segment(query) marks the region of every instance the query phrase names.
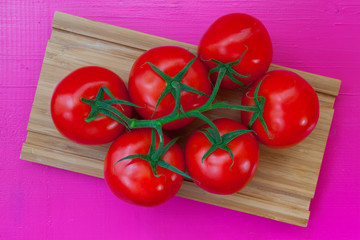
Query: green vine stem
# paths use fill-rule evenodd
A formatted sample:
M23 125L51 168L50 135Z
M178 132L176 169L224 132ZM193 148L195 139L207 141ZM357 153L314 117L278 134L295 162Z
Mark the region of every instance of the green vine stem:
M157 131L159 138L159 147L155 152L152 147L147 155L140 158L151 162L149 164L156 164L178 173L181 170L176 170L164 163L160 161L165 149L168 147L164 145L164 136L162 128L163 125L180 119L191 117L195 117L200 119L207 123L211 128L211 138L216 146L211 149L221 148L227 150L233 160L233 155L224 142L224 137L221 137L217 128L213 122L201 113L214 109L229 109L253 112L252 124L258 117L266 130L266 125L262 118L262 114L265 100L265 98L257 96L261 81L255 92L255 106L243 106L228 104L224 102L213 103L220 87L221 82L224 77L229 71L228 67L219 68L218 77L212 92L205 104L195 109L184 111L181 105L180 100L181 91L187 91L202 95L207 95L180 82L196 58L194 58L174 77L168 76L153 64L147 62L151 67L159 76L163 78L166 83L166 88L159 98L156 107L166 95L171 93L175 100L175 105L171 114L157 119L145 120L136 119L127 117L125 114L113 105L122 105L129 105L135 107L141 107L127 101L116 99L107 87L101 87L95 99L88 99L82 98L81 101L91 106L91 111L86 120L87 123L101 117L107 116L121 123L128 130L139 128L152 128ZM111 99L109 100L103 100L105 92ZM229 133L228 136L237 136L237 133ZM119 161L131 158L137 156L129 156ZM209 75L215 71L210 71ZM234 139L229 137L225 139ZM241 60L241 57L237 62Z

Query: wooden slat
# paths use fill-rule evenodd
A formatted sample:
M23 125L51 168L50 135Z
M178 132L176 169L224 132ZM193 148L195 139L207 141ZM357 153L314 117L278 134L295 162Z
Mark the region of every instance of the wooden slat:
M288 194L281 193L267 189L257 189L255 185L249 184L243 191L236 194L224 196L208 193L200 189L193 182L185 181L177 195L183 197L224 207L231 209L248 213L252 213L256 212L257 215L266 217L295 224L302 226L306 225L309 214L308 205L308 199L294 195L292 196ZM37 162L42 164L97 177L103 178L103 161L95 160L90 161L86 158L75 154L66 153L46 148L25 143L22 150L21 157L30 161Z
M29 132L27 138L27 142L35 143L38 145L25 144L25 147L22 152L22 157L25 157L35 162L40 162L46 165L57 167L61 166L62 169L78 172L78 167L74 167L73 159L77 158L74 153L81 152L86 148L89 156L81 155L80 159L92 157L92 159L96 160L101 163L94 165L97 167L90 168L86 167L82 167L82 173L98 177L102 177L103 167L103 163L108 145L95 146L90 149L83 145L74 144L66 139L51 137L41 134ZM253 181L245 187L242 191L236 194L241 194L271 202L275 202L305 209L308 209L309 205L309 199L300 195L292 194L291 193L269 188L264 188ZM70 160L68 160L65 156L69 156ZM79 162L77 165L81 165Z
M64 138L56 129L51 119L50 112L50 100L57 83L72 71L83 66L94 65L105 67L119 75L126 83L132 65L136 58L150 48L165 45L173 45L183 47L196 54L197 46L130 30L62 13L57 12L54 17L52 34L47 46L40 77L28 125L28 135L21 152L21 158L29 161L103 178L103 160L109 145L91 146L76 144ZM339 91L340 81L338 80L275 65L271 65L270 70L279 69L285 69L293 71L305 78L316 89L320 102L320 116L318 124L309 137L296 146L285 149L274 149L261 145L260 149L261 153L258 171L252 181L241 191L235 194L227 196L211 194L204 191L191 182L185 181L178 195L179 196L211 204L302 226L306 226L309 216L309 206L314 194L333 114L333 104ZM240 104L242 91L234 90L220 90L217 101L227 101L234 104ZM187 135L204 123L197 120L183 130L167 132L171 137L178 135L185 135L179 142L183 146ZM205 113L209 118L214 119L221 117L228 117L240 121L240 114L236 111L217 111Z
M87 164L86 167L81 167L82 173L98 177L102 177L103 167L103 162L109 145L100 145L90 149L83 145L78 144L74 144L66 139L50 137L40 134L29 132L27 138L27 142L35 143L38 145L26 144L24 149L23 149L21 157L25 157L29 160L36 162L40 162L45 165L56 167L61 166L62 169L79 172L79 167L83 164L80 162L74 164L74 160L76 157L76 160L90 158L91 155L94 163L90 169ZM253 181L240 192L236 194L246 195L252 197L260 198L267 201L276 202L290 206L308 209L309 205L309 199L300 195L292 194L291 193L269 188L265 188L261 185L257 185L255 181ZM79 152L83 153L84 147L87 151L89 156L82 155L78 157L75 153ZM55 144L57 148L56 148L51 144Z
M309 209L310 201L311 199L300 195L292 194L288 192L272 188L270 188L260 185L257 184L253 181L251 181L246 187L236 194L240 194L250 196L271 202L275 202L281 204L291 207L296 208L300 208L308 210Z
M173 45L180 46L187 49L191 52L196 53L197 51L197 46L190 44L175 41L164 38L119 27L82 18L64 13L56 12L53 23L53 28L91 37L96 39L100 39L111 42L131 47L136 49L140 49L145 51L155 47L167 45ZM315 90L324 93L334 96L337 96L339 91L341 81L334 79L305 72L272 64L269 70L282 69L286 69L297 73L308 81L313 86Z
M35 162L49 166L76 172L81 173L92 176L103 178L103 171L98 170L103 168L103 161L101 161L82 156L75 153L71 154L60 151L49 149L43 146L36 146L26 142L24 142L20 158L29 161Z
M306 226L307 224L310 212L306 210L298 208L289 207L286 205L280 204L278 203L265 201L259 198L255 198L244 195L237 194L229 195L217 195L209 193L203 190L198 188L195 184L191 184L185 181L181 190L180 195L183 197L207 203L214 205L231 209L264 217L297 225L302 226Z
M27 137L26 142L31 143L35 146L41 147L45 147L49 150L57 151L57 152L73 154L80 153L82 157L83 157L100 161L104 161L106 154L110 144L98 145L93 145L90 149L88 145L79 144L75 144L71 141L63 137L59 134L55 136L52 136L45 133L41 133L37 132L29 131ZM98 170L100 173L102 170L102 166ZM71 162L68 164L71 165Z
M105 41L120 44L129 47L137 49L147 50L155 47L167 45L173 45L180 46L187 49L192 52L196 51L196 46L148 34L142 33L132 30L111 25L94 21L60 12L56 12L54 17L53 24L52 23L53 28L87 36Z

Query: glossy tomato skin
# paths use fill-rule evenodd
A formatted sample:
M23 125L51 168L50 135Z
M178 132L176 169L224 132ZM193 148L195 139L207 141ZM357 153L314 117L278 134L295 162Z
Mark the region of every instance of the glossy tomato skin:
M136 108L136 111L145 119L154 119L168 115L172 112L175 106L175 102L174 97L170 94L166 95L158 106L153 118L152 117L157 102L161 94L166 86L166 82L152 69L150 65L144 63L150 62L156 66L165 73L171 77L176 75L196 56L185 49L173 46L165 46L151 49L139 57L135 62L131 70L128 84L130 97L132 102L140 106L146 106L143 108ZM211 83L208 79L208 73L205 67L200 60L196 59L182 80L183 83L208 95L211 94L212 87ZM208 97L184 91L181 91L181 103L185 111L197 108L202 105L207 101ZM186 118L169 123L164 125L164 129L178 129L192 122L195 118Z
M307 81L295 73L283 70L270 71L265 76L259 89L258 96L265 96L265 103L263 116L269 130L270 139L266 133L259 120L257 119L251 128L257 133L256 136L260 142L271 147L290 147L300 142L309 135L316 126L319 116L319 102L317 94ZM254 104L254 99L248 97L253 97L255 89L260 80L252 85L245 93L242 98L242 105L250 106ZM247 125L251 119L252 113L248 112L242 112L241 115L242 122Z
M105 144L113 141L124 131L124 127L116 121L107 117L103 117L88 123L84 122L91 110L91 107L80 100L82 98L94 99L102 86L107 86L117 99L121 99L129 101L128 93L125 85L122 79L114 73L107 69L95 66L90 66L78 69L74 71L67 76L59 83L54 91L51 102L51 116L56 127L60 133L69 139L78 143L90 145L101 144ZM131 117L132 107L123 104L124 112L119 106L113 105L119 110L129 117ZM110 99L105 93L105 99Z
M149 162L138 158L122 161L116 164L114 169L114 165L118 160L132 154L147 154L149 150L151 142L151 129L143 128L145 129L135 129L130 132L123 133L109 148L105 161L104 168L104 174L106 182L113 194L124 201L135 205L146 206L155 206L165 202L174 196L180 188L183 181L183 177L167 169L157 166L157 174L165 176L155 177L150 166ZM176 142L164 155L162 159L182 171L185 170L184 156L182 150ZM171 140L165 135L165 144ZM158 147L158 137L156 144Z
M259 155L259 147L256 139L251 132L239 136L233 140L228 144L234 155L234 163L232 167L231 166L233 162L228 152L221 149L216 150L206 158L202 162L202 158L207 151L211 146L210 142L203 133L196 131L190 135L186 143L185 150L185 156L187 169L189 174L192 178L196 179L195 183L200 187L209 192L217 194L232 194L239 191L241 189L251 180L255 173L258 165ZM221 135L223 135L231 131L245 129L247 128L240 123L234 120L222 118L214 121ZM208 127L207 125L200 128Z
M239 64L235 65L233 68L236 72L242 75L250 75L250 78L241 78L236 76L234 77L246 85L255 81L267 71L271 63L273 52L271 39L266 28L259 20L252 16L241 13L233 13L221 17L214 22L208 29L200 40L198 51L198 55L200 59L204 59L204 63L209 70L217 66L209 59L214 59L226 63L233 62L239 59L246 49L248 49ZM231 89L241 87L226 76L221 83L221 87ZM213 73L211 76L212 81L215 82L217 78L218 73Z

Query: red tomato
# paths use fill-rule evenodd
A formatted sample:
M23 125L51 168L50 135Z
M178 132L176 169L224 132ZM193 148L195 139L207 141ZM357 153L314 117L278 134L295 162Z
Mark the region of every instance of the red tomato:
M135 129L130 132L123 133L111 146L108 151L105 161L104 170L104 174L106 182L111 191L119 198L129 203L145 206L153 206L158 205L170 199L177 193L181 186L183 180L182 176L162 167L157 166L157 175L164 175L156 178L149 163L145 160L139 158L124 160L119 162L115 165L117 161L127 156L135 154L147 154L150 148L151 142L151 129L144 128L142 129ZM176 143L161 157L164 161L184 172L185 166L183 153L179 145ZM165 145L169 142L169 138L165 135ZM157 136L156 143L157 148L159 140Z
M172 94L167 94L159 104L153 117L152 117L158 100L167 85L167 83L152 69L150 65L145 63L150 62L172 78L179 73L195 56L185 49L173 46L166 46L152 49L146 52L137 59L131 70L128 86L129 88L129 94L133 103L142 106L146 106L143 108L136 108L137 112L145 119L155 119L171 114L175 106L175 101ZM208 72L200 60L196 59L183 78L181 82L208 95L211 94L212 87L211 83L208 79ZM181 91L181 105L185 111L197 108L202 105L207 101L208 97L190 92L186 91ZM165 129L176 129L184 126L194 120L194 118L186 118L163 125Z
M259 152L259 147L255 137L250 133L246 133L237 137L226 145L231 149L234 156L234 164L228 152L222 149L217 149L202 161L203 156L208 151L212 144L203 133L196 131L190 135L186 143L185 150L185 156L187 169L190 176L199 181L195 181L196 184L208 192L219 194L232 194L243 188L251 179L254 175L258 166ZM215 120L214 123L218 129L221 136L232 131L246 129L240 122L224 118ZM202 129L208 127L206 124Z
M117 99L128 100L128 95L126 87L122 79L112 72L104 68L94 66L79 68L64 78L57 86L53 94L51 102L51 115L54 123L59 132L69 139L78 143L91 145L96 144L103 144L111 142L117 138L125 129L120 123L108 117L102 117L88 123L84 122L91 110L90 106L82 102L81 98L95 99L99 89L103 86L108 87L112 93ZM132 107L123 104L124 112L119 106L113 105L129 117L131 117ZM105 93L105 99L110 99Z
M220 17L214 22L204 34L199 44L198 53L199 58L205 60L213 59L225 63L229 63L238 60L245 51L246 51L240 63L236 64L233 68L238 74L251 76L248 78L242 78L234 75L235 78L245 84L245 85L255 81L267 71L271 63L273 51L270 37L264 25L257 19L249 15L241 13L234 13ZM225 76L220 87L231 89L240 87L240 85L233 82L229 77ZM206 66L209 70L217 66L213 61L203 61ZM218 74L214 73L210 76L215 83Z
M259 89L258 96L264 96L265 102L263 113L263 117L269 131L269 137L258 118L251 127L256 133L256 137L264 144L273 147L288 147L297 144L309 135L316 126L319 116L319 101L317 95L314 90L307 81L295 73L283 70L275 70L267 73L262 82ZM242 98L242 105L251 106L255 104L253 98L256 86L259 84L260 80L252 85L245 93ZM253 113L243 111L241 115L242 122L248 126Z

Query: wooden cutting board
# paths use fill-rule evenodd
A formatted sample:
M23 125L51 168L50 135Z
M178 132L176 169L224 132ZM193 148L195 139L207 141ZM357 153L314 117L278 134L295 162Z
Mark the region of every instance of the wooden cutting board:
M109 145L89 146L75 144L61 136L53 125L50 114L50 100L56 85L67 75L72 71L83 66L95 65L107 68L118 74L121 78L127 81L131 67L136 58L144 52L154 47L172 45L183 47L196 54L197 46L167 39L62 13L56 11L52 25L53 29L51 37L48 42L36 93L28 125L28 134L21 153L22 159L93 176L103 178L103 161ZM334 111L333 105L340 88L340 81L334 79L292 69L288 69L297 73L307 80L314 88L319 96L320 104L320 119L315 129L308 138L298 145L287 149L272 149L264 146L260 147L260 161L257 173L251 182L242 190L236 194L224 196L207 193L189 181L185 181L178 195L187 198L268 218L301 226L307 226L310 212L309 208L310 202L314 195L325 148ZM238 91L222 90L217 98L236 104L240 104L240 95ZM240 121L239 111L213 111L206 114L211 118L228 117ZM189 133L194 129L204 123L196 121L183 132ZM270 70L287 68L271 64ZM176 135L178 132L171 132L170 135Z

